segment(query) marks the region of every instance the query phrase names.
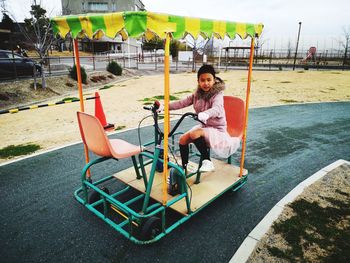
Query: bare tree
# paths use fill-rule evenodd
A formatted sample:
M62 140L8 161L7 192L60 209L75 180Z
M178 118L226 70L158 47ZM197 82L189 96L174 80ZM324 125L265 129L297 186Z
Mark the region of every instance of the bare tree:
M262 57L262 52L263 46L268 40L269 39L265 39L265 33L264 35L265 30L259 37L255 38L256 42L255 40L255 63L258 63L258 51L260 48L260 57Z
M344 50L343 65L343 69L346 63L347 65L347 54L349 49L350 35L350 26L346 27L344 25L343 30L343 39L342 39L339 41L341 45L342 46L343 46Z
M53 40L54 39L49 19L46 15L46 10L44 9L34 1L34 5L31 6L31 12L30 10L31 18L24 19L24 27L20 25L20 30L25 37L31 47L37 52L40 58L40 62L42 70L41 74L42 80L42 87L46 88L45 74L43 68L44 63Z
M291 58L292 48L291 39L288 40L287 49L287 59L289 60Z
M208 43L208 39L200 39L202 38L195 39L191 37L192 38L186 38L186 41L188 45L192 48L193 57L192 62L192 70L193 72L196 71L196 65L195 63L197 56L205 54L207 50L211 48L210 45L205 45Z

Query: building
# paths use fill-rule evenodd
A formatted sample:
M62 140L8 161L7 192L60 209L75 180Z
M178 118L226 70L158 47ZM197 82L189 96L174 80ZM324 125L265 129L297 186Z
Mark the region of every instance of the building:
M145 7L141 0L61 0L62 6L62 14L65 15L75 14L90 13L104 13L108 12L129 11L140 11L145 10Z
M145 7L141 0L61 0L62 6L62 15L71 15L89 13L106 13L111 12L134 11L144 11ZM94 40L92 41L85 39L81 41L80 47L82 50L96 53L103 52L108 52L129 54L132 53L135 55L140 52L141 48L141 43L133 39L129 40L126 44L122 41L121 37L117 37L113 39L104 38L100 40ZM66 47L71 44L66 43Z

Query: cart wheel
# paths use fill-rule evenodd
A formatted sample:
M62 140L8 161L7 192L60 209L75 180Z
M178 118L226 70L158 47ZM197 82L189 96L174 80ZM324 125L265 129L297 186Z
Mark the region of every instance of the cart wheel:
M101 199L101 195L97 191L93 191L89 198L89 204L95 203L96 202L100 200ZM99 211L99 212L103 212L104 209L103 204L103 203L96 206L95 205L95 209ZM108 188L104 187L102 187L101 190L106 193L109 194L109 192Z
M144 240L150 240L156 237L161 231L161 222L160 218L156 217L151 217L147 219L146 218L144 222L141 226L141 239Z

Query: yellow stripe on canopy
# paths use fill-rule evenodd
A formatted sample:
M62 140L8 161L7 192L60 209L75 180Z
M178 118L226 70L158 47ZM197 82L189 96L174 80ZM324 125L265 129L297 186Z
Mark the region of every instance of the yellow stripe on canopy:
M79 21L80 19L81 26L84 30L84 32L87 36L87 37L91 39L93 36L92 24L91 23L88 17L86 16L79 16Z
M255 24L254 26L256 34L260 37L261 34L263 30L263 26L264 28L263 24L259 23L261 24Z
M71 30L69 24L67 22L66 17L58 17L56 18L55 19L55 23L56 23L58 28L59 28L61 36L64 38L66 37L66 36L70 31Z
M117 33L123 29L124 25L123 13L112 13L104 16L104 21L106 28L106 33L105 31L106 36L113 38L115 37Z
M166 33L175 32L176 30L176 24L174 23L168 22L168 15L163 14L151 13L147 13L147 29L152 32L153 32L157 35L162 39L166 38Z
M196 40L198 36L200 31L200 20L199 18L195 18L185 17L185 31L190 34L191 34Z
M225 37L226 33L226 22L222 21L213 21L213 31L216 36L222 39Z
M242 39L246 38L246 24L244 23L236 23L236 32Z

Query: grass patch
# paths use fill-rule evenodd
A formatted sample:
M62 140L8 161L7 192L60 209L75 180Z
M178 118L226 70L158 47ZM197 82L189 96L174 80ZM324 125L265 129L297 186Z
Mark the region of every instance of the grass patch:
M116 127L115 130L116 131L121 130L127 127L124 125L120 125Z
M293 83L290 81L282 81L279 83Z
M331 74L343 74L340 72L328 72Z
M178 95L181 94L192 93L192 91L188 90L183 91L175 92L174 94Z
M73 101L74 99L74 101L78 100L79 102L79 98L75 97L67 97L61 100L64 101Z
M243 82L247 82L248 79L245 77L243 78L241 78L240 81ZM254 79L251 79L251 82L255 82L258 80Z
M274 247L268 246L269 253L274 256L292 262L301 262L305 259L304 252L310 247L316 246L326 253L318 253L315 262L346 262L350 255L350 246L349 242L350 236L350 226L347 224L340 225L336 223L347 221L347 217L350 213L350 194L336 190L346 197L344 201L333 198L326 198L330 205L327 207L322 207L316 202L310 202L304 199L300 199L289 205L294 212L293 216L283 221L275 223L272 227L275 232L283 237L287 243L289 248L284 250Z
M25 144L21 144L19 145L10 145L1 149L0 150L0 158L6 158L18 156L22 155L26 155L34 152L40 149L41 148L39 145L35 144L29 144L23 145Z
M297 103L298 101L291 99L281 99L280 101L288 103Z
M328 90L329 90L333 91L337 89L333 88L328 88Z
M297 73L305 73L305 71L297 71Z
M147 97L143 99L138 101L142 101L144 105L148 105L153 104L154 101L159 100L164 100L164 95L156 95L158 96L148 97ZM169 98L170 101L174 100L178 100L180 99L176 96L170 95Z
M99 88L99 90L109 89L110 88L114 86L112 85L106 85L103 87Z

